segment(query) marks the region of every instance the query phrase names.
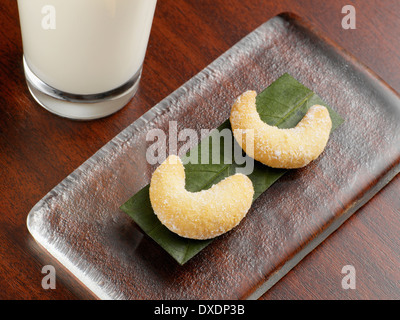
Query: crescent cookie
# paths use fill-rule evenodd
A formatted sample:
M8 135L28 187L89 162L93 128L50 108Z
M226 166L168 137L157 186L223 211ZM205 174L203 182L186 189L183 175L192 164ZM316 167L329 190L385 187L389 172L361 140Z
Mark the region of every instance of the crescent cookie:
M195 239L209 239L220 235L232 229L243 219L250 208L253 200L254 190L251 180L246 176L242 174L238 174L228 177L206 190L195 192L190 192L185 189L185 174L184 167L179 157L171 155L156 169L152 176L150 184L150 198L151 204L155 213L163 225L172 231L183 237Z
M318 105L312 106L300 122L294 128L286 129L280 129L275 126L271 126L261 120L256 108L256 97L257 93L254 91L247 91L238 97L232 107L230 118L231 125L235 138L244 151L251 157L260 162L270 167L291 169L305 166L318 157L323 151L328 141L332 125L331 119L328 111L326 107ZM245 140L246 133L249 137L250 133L254 138L249 144L248 137Z

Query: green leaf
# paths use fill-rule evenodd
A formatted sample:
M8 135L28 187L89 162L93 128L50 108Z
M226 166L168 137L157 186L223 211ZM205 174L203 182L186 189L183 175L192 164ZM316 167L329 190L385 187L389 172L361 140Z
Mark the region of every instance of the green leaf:
M257 94L257 109L262 120L271 125L275 125L281 128L288 128L293 127L302 119L309 108L313 105L318 104L326 106L330 113L332 121L332 130L336 129L344 120L314 93L288 74L284 74L261 93ZM185 156L191 159L197 159L197 163L190 162L185 164L186 184L186 189L192 192L203 190L208 188L241 169L245 169L246 161L242 164L229 160L224 152L226 146L233 150L236 143L230 128L229 118L215 130L196 147ZM121 209L131 217L147 235L153 239L176 260L182 266L214 240L194 240L181 237L170 231L158 220L152 209L149 197L149 184L122 205ZM254 201L283 175L288 171L284 169L274 169L255 161L253 171L247 176L252 180L255 191ZM220 142L219 154L205 154L203 150L212 150L212 144ZM206 165L200 161L206 155L209 160ZM225 138L221 138L221 131L226 134ZM218 163L213 162L218 156L220 160ZM229 155L233 160L237 159Z

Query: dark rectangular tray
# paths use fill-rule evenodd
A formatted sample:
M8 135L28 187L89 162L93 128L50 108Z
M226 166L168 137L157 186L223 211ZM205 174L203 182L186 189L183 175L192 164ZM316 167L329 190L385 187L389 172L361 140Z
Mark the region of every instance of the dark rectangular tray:
M246 37L219 58L123 131L57 186L33 208L28 217L28 228L35 239L64 265L97 296L104 299L235 299L258 298L367 201L400 171L400 97L372 72L297 16L282 14L268 21ZM247 216L236 229L218 238L182 267L150 238L144 235L131 219L119 209L120 205L147 184L155 167L146 163L146 133L153 128L160 128L168 132L169 121L177 121L178 129L189 128L197 130L215 128L228 118L232 101L245 90L252 89L259 92L286 72L314 91L346 120L332 135L327 148L320 158L305 168L290 171L256 200Z

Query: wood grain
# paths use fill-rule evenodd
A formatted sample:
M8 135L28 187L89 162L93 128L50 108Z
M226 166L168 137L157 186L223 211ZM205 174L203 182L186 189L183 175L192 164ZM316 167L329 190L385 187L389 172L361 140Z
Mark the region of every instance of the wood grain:
M25 221L28 212L47 192L129 124L185 82L246 35L271 17L283 11L294 12L307 19L372 69L396 90L400 91L400 63L398 34L400 30L400 3L395 0L341 1L275 1L203 0L199 1L163 0L158 3L139 91L127 108L106 119L81 123L58 118L38 106L30 96L25 85L21 61L22 49L16 1L3 1L0 5L0 192L0 277L0 299L72 299L93 297L75 279L37 246L27 231ZM265 299L304 298L396 298L400 297L399 280L399 254L398 245L400 204L398 200L400 181L398 176L381 192L337 232L320 246L264 296ZM344 263L355 265L358 271L358 289L354 291L343 291L339 285L342 276L340 270ZM357 10L357 30L345 30L341 28L341 8L346 4L353 4ZM57 290L44 290L41 286L41 267L47 264L55 265L57 270Z

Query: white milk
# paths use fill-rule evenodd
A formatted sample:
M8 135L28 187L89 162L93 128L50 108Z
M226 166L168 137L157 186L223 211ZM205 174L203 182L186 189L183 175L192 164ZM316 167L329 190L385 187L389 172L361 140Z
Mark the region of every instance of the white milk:
M133 75L141 69L145 54L156 4L156 0L18 0L25 60L32 72L46 84L64 92L83 95L102 93L119 87L131 79Z

